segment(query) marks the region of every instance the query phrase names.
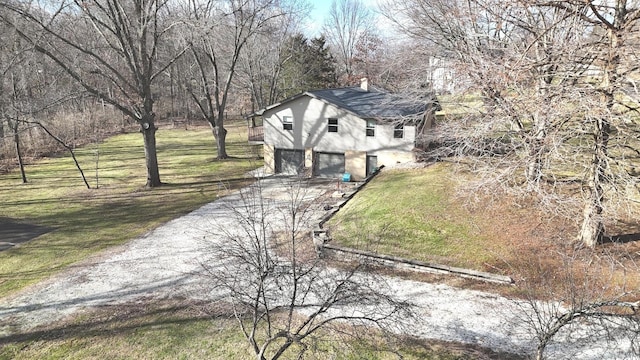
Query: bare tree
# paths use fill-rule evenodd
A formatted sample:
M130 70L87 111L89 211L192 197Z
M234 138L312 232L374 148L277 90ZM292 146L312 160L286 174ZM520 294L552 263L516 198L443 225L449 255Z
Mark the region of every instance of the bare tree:
M519 310L519 318L528 328L535 339L536 347L535 359L557 358L549 348L553 344L561 340L564 345L577 344L578 351L590 352L595 348L617 357L631 357L639 355L640 325L639 302L629 299L637 299L637 289L628 286L625 279L615 275L618 261L613 254L600 254L598 261L585 261L578 252L563 257L563 263L559 269L547 267L545 259L538 259L538 268L536 278L525 280L521 286L525 300L513 300Z
M30 53L29 49L11 29L3 26L3 31L5 36L0 43L1 48L0 59L0 84L1 88L0 99L0 113L2 117L1 122L6 122L12 134L15 148L16 156L23 184L28 182L25 169L21 144L20 131L20 120L24 110L24 102L27 101L27 92L29 92L29 86L27 77L32 69L24 69L29 66Z
M54 9L50 3L43 4L20 2L2 2L2 7L18 16L38 31L31 31L7 16L2 19L10 25L39 52L50 58L91 94L114 106L139 124L143 136L147 171L147 187L155 187L161 185L157 159L153 85L156 80L182 53L164 53L162 40L171 30L174 24L162 14L167 4L167 0L113 0L79 1L60 1Z
M50 64L38 58L37 54L29 44L25 41L12 28L4 28L4 38L1 45L3 50L0 56L0 83L2 87L2 93L0 93L0 113L12 132L19 169L23 183L27 183L21 136L35 127L42 129L45 133L69 151L87 187L89 187L82 170L71 147L51 131L37 117L45 117L49 110L57 107L68 98L67 89L60 86L58 80L65 77L60 74L52 71Z
M598 72L594 89L596 93L590 105L601 111L588 112L585 121L588 125L586 130L591 139L590 164L585 180L586 192L582 223L579 240L590 247L599 242L605 237L604 215L608 195L616 191L610 184L620 183L628 179L630 165L626 160L628 154L635 158L639 155L637 143L629 147L625 137L640 134L637 121L639 101L638 92L629 86L638 72L638 58L632 48L637 45L637 34L640 23L640 2L626 0L590 1L570 1L558 4L552 3L550 6L566 10L573 10L578 18L583 22L584 30L593 29L594 44L593 51L593 64ZM622 135L615 139L615 133ZM632 183L638 183L636 178Z
M328 17L322 31L336 53L338 54L337 59L341 63L343 72L345 76L344 83L347 84L353 80L354 72L354 56L357 50L357 45L365 42L367 38L370 38L374 28L374 14L361 0L333 0Z
M274 103L281 98L282 93L280 79L284 64L293 60L285 51L285 47L291 37L300 32L301 21L309 14L309 4L304 1L292 1L282 5L282 16L272 19L269 24L266 24L264 29L248 40L245 51L241 53L241 61L239 71L239 83L247 90L251 99L251 106L250 113Z
M197 34L194 38L188 40L193 66L196 71L192 79L187 79L186 87L200 110L203 117L209 122L217 142L218 159L224 159L228 157L225 146L226 132L224 125L225 112L240 58L245 46L249 40L266 27L271 20L282 15L282 11L275 0L230 0L226 1L211 1L205 2L191 1L189 6L191 10L190 33Z
M384 67L388 63L389 53L392 47L380 37L372 32L364 34L360 37L355 45L353 56L353 69L354 73L366 78L374 84L380 85L386 83L385 76L389 71Z
M466 112L441 125L436 135L443 155L459 154L484 181L478 184L534 195L552 211L575 218L578 209L583 208L581 232L575 236L582 245L593 246L605 238L604 223L617 220L621 211L633 211L630 200L637 196L638 179L632 164L639 157L638 146L637 97L631 83L637 71L635 53L628 48L636 42L637 10L630 2L590 2L474 1L415 0L395 2L396 10L405 15L395 21L415 39L437 47L466 82L465 95L480 94L481 105L470 105L466 98L459 105L468 107ZM580 184L584 194L582 198L570 195L570 185L576 182Z
M300 358L308 348L309 341L323 329L338 321L353 324L376 325L384 329L408 318L409 308L407 304L395 300L383 290L385 285L374 276L363 272L363 265L357 265L345 270L330 269L323 260L316 257L309 231L310 202L315 196L306 192L299 180L292 180L283 194L282 189L270 194L260 181L241 192L242 206L234 208L234 226L218 230L219 242L213 247L212 262L205 267L216 288L224 291L224 298L230 305L242 331L258 359L278 359L285 353L297 351Z

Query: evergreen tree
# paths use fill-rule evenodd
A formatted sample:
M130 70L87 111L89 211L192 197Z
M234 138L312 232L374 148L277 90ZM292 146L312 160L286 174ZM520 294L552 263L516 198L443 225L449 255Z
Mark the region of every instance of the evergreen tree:
M303 34L297 34L288 39L286 45L281 53L283 67L281 72L279 81L280 87L280 99L284 99L305 91L310 90L334 87L336 83L336 78L335 61L327 47L325 38L323 36L309 40Z

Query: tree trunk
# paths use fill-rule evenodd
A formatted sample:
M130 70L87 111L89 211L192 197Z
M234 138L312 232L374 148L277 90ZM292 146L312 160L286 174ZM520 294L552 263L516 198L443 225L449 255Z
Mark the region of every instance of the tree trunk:
M589 198L585 205L582 227L579 236L579 240L586 246L593 247L603 239L605 229L602 217L603 210L604 192L602 185L606 179L605 177L608 166L606 159L608 154L608 144L611 128L608 119L601 118L597 119L594 134L594 146L590 172L590 178L588 182L589 192Z
M24 164L21 151L19 134L18 130L19 122L15 121L13 124L9 123L13 131L16 154L20 170L23 185L28 182L27 180L26 173L24 168Z
M602 207L598 204L596 200L592 198L592 200L585 204L583 221L579 236L579 241L586 246L590 247L594 247L601 241L605 231L602 219ZM596 196L595 192L592 196Z
M216 139L217 143L218 155L217 160L228 159L228 155L226 151L226 140L227 130L221 125L223 124L219 124L217 128L217 135Z
M150 122L143 122L141 126L141 130L144 140L144 144L145 158L147 170L147 181L146 186L150 188L161 186L157 156L155 133L157 129L152 121Z
M224 123L220 117L217 122L211 119L208 119L213 134L216 141L217 151L217 160L227 159L228 155L226 151L226 139L227 131L224 127Z
M597 119L594 134L594 146L590 172L590 178L588 182L589 192L589 198L585 205L582 227L579 236L579 240L586 246L593 247L602 240L605 230L602 215L603 211L604 193L602 186L603 182L607 180L605 177L608 166L606 159L608 155L608 142L611 129L608 119L601 118Z
M536 352L535 360L544 360L544 352L546 345L547 344L540 344L542 345L538 345Z
M585 204L582 227L578 239L586 246L593 247L601 241L605 233L605 229L602 215L603 211L603 203L605 199L603 185L606 181L606 174L608 170L608 147L611 130L611 123L608 117L614 113L615 97L614 88L619 78L617 73L620 63L619 49L622 44L619 31L610 28L608 32L609 44L609 54L605 65L601 84L603 104L608 112L598 117L594 123L593 137L594 143L590 174L588 185L590 193L589 199ZM622 13L619 9L616 13L616 24L623 24Z
M528 190L533 191L539 189L540 183L543 175L542 171L544 154L543 156L545 137L546 139L546 120L536 115L533 132L534 136L527 141L527 145L529 148L528 153L529 157L526 171L527 185Z
M547 129L548 123L546 114L535 111L533 114L533 122L532 136L526 140L526 144L529 148L529 157L526 171L527 187L529 191L534 191L539 189L543 175L542 171L543 167L544 153L544 147L547 136ZM540 68L541 73L539 75L540 79L537 83L537 95L542 99L546 100L550 98L548 89L552 84L555 68L553 65ZM543 55L538 54L538 57L544 59L546 53ZM539 51L545 49L536 49Z

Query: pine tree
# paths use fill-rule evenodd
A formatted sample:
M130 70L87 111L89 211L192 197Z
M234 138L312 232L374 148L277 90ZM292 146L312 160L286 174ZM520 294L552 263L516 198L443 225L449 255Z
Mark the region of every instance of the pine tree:
M280 87L280 99L287 98L299 93L310 90L334 87L336 83L336 76L335 61L327 47L325 38L323 36L309 40L303 34L297 34L289 39L281 54L283 67L281 73L279 81Z

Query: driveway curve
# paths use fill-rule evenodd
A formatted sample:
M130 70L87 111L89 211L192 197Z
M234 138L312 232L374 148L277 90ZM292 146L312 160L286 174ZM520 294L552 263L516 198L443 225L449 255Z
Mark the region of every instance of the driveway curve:
M195 273L201 271L201 262L208 258L208 242L217 240L211 228L233 228L236 219L232 210L243 204L241 193L236 192L204 206L186 215L171 221L140 237L81 264L76 265L62 273L0 301L0 338L32 329L40 325L49 324L89 307L120 304L146 299L196 296L205 285ZM517 302L494 294L460 289L441 284L425 283L388 277L387 281L392 292L401 299L408 300L417 306L418 316L409 330L413 336L476 344L496 350L517 353L530 353L534 348L533 337L522 320L522 309ZM592 346L586 351L578 344L562 339L549 349L553 358L580 358L585 359L624 358L626 351L623 346L612 352L608 346ZM260 181L263 196L277 205L286 197L290 180L285 178L271 178ZM313 205L314 215L317 220L324 214L323 203L315 200L326 194L336 184L316 181L307 185L306 195ZM270 222L276 231L281 220L274 214Z

